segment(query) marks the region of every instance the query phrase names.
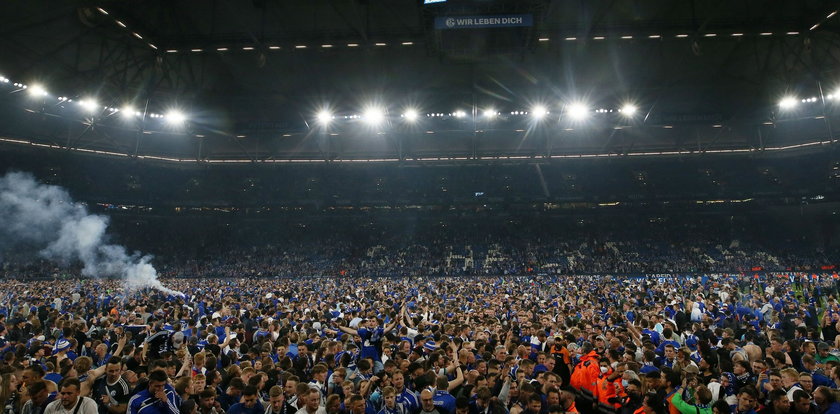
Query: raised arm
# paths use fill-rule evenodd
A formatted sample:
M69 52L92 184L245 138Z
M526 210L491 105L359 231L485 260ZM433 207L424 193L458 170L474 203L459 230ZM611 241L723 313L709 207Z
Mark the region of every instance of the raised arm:
M354 335L358 335L358 331L349 327L347 327L340 325L336 325L336 326L339 330L348 334Z
M125 344L127 340L125 333L124 331L123 333L118 340L117 345L118 345L113 355L115 357L119 357L122 353L124 349Z
M447 391L451 391L458 387L463 383L465 378L463 372L459 364L456 368L456 378L452 381L449 384Z
M187 375L190 374L191 370L192 360L191 355L188 350L185 354L182 365L176 375L176 379L177 378L183 375Z
M410 328L415 329L416 329L412 318L408 315L408 311L407 307L403 307L401 311L401 316L402 324Z
M93 387L95 381L105 373L106 368L107 364L103 364L103 365L93 370L88 371L88 375L86 380L81 384L80 391L80 395L85 396L89 396Z

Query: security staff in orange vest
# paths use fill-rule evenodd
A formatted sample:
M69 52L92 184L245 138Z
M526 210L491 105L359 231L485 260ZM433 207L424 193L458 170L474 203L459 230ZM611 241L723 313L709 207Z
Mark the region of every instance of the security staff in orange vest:
M569 414L577 414L579 413L576 407L575 402L575 395L567 391L560 391L560 404L559 404L562 408L564 413Z
M624 399L621 409L619 410L619 414L633 414L634 412L642 407L644 397L641 392L642 388L642 384L639 380L631 379L624 388L627 395Z
M595 390L596 390L598 378L601 373L598 362L599 356L593 349L592 343L584 342L581 346L580 350L582 355L580 361L576 366L573 372L570 385L581 393L584 398L594 400Z
M601 374L598 379L595 396L598 404L599 411L607 413L614 412L621 407L625 393L621 383L621 379L626 368L625 364L617 365L615 370L610 370L610 361L606 358L602 358L599 362Z

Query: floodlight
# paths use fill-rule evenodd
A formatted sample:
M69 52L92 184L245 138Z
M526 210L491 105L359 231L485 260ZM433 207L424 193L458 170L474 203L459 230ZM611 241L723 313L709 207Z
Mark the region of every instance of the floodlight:
M384 120L385 116L384 112L381 108L375 107L368 107L364 112L363 118L365 122L371 125L377 125L381 124Z
M779 105L780 109L787 110L792 109L796 106L798 102L796 98L792 96L786 96L779 101Z
M126 105L120 109L122 116L128 118L136 116L140 115L138 114L140 113L136 111L134 107L130 105Z
M589 108L585 105L581 103L573 103L567 107L567 112L570 118L574 120L582 120L586 118L589 114Z
M317 120L322 124L328 124L333 118L333 116L330 112L326 110L321 110L316 116Z
M625 104L621 109L620 107L620 111L624 116L628 117L632 117L635 114L638 109L635 105L631 104Z
M411 122L416 121L418 117L418 113L417 110L413 109L407 109L403 115L406 120Z
M490 119L494 118L496 116L497 112L493 109L488 109L484 111L484 117Z
M29 94L32 96L40 97L41 96L46 96L49 94L48 93L41 84L33 84L29 89Z
M454 115L457 118L462 118L466 116L466 114L464 111L460 110L459 110L455 112Z
M98 103L95 100L91 99L85 99L81 101L79 101L79 105L83 108L88 112L95 112L99 107Z
M166 120L171 124L176 125L184 123L186 120L186 115L178 110L170 110L165 116Z
M544 118L548 113L548 111L546 107L542 105L537 105L532 108L531 111L533 118L538 120Z

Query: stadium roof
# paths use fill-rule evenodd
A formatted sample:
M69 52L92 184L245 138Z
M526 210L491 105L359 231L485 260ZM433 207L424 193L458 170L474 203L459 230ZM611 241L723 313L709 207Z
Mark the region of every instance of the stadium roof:
M768 7L765 1L521 1L451 0L430 4L417 0L197 1L33 1L0 3L0 75L10 83L0 86L0 134L3 138L66 147L140 155L244 160L293 159L405 158L446 155L474 157L750 148L835 140L830 123L838 118L833 94L840 92L840 7L829 1L779 1ZM468 16L529 16L532 25L478 29L450 28L446 19ZM372 128L359 119L372 104L382 108L386 123ZM166 125L163 118L174 108L186 114L188 125L178 128ZM117 112L130 104L145 121L118 122ZM585 103L590 120L571 119L574 104ZM784 96L795 96L796 110L785 113L777 104ZM536 125L532 116L537 104L548 110L547 119ZM410 107L418 110L420 122L408 125L404 116ZM317 113L329 109L332 125L319 125ZM629 119L618 112L629 102L639 110ZM31 97L35 85L42 85L47 95Z

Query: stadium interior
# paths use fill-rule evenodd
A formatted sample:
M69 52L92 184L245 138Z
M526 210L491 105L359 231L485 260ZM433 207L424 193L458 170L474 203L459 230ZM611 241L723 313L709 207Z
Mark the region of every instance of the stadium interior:
M6 21L0 43L0 170L30 172L42 183L61 186L96 213L111 217L112 235L133 248L155 253L160 264L212 256L215 252L308 245L314 256L339 255L313 272L324 275L371 265L380 247L395 257L435 241L430 257L412 264L457 262L439 274L540 273L655 272L658 265L642 265L639 257L684 261L661 271L815 270L837 264L840 169L836 128L840 115L839 22L826 2L809 0L764 7L758 0L721 5L703 2L449 0L444 2L359 0L288 2L256 0L249 2L11 2L2 6ZM534 22L525 26L447 30L444 16L529 14ZM636 265L570 266L573 255L591 258L606 245L646 243L657 238L663 247L628 247L617 256ZM511 240L508 269L486 267L492 248ZM720 251L743 242L746 258L727 263ZM388 261L364 274L405 274ZM311 248L319 236L351 249ZM714 250L717 259L690 260L690 250ZM708 224L694 247L686 229L701 229ZM551 240L542 251L527 240Z

